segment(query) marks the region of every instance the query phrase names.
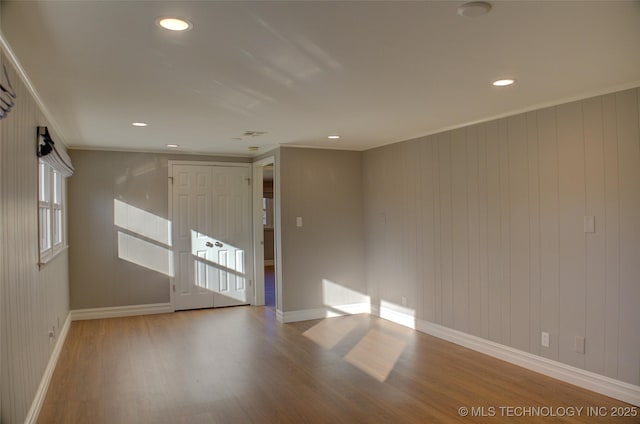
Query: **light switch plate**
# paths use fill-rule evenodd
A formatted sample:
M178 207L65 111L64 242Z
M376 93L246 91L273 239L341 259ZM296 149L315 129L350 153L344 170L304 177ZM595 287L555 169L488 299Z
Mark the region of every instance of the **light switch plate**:
M595 231L595 217L593 216L584 216L584 225L583 223L585 233L594 233Z
M301 227L303 226L302 221L302 217L296 217L296 225L297 227Z

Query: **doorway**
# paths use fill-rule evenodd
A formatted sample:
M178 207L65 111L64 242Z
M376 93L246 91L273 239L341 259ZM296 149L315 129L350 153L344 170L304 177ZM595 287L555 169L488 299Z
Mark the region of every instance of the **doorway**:
M256 305L263 305L277 313L281 302L281 296L279 284L279 276L278 228L279 224L277 200L279 197L277 179L277 170L274 157L268 157L254 163L254 212L255 266L256 282L255 293Z
M274 165L268 165L263 167L263 194L262 202L263 228L264 276L265 306L275 309L276 303L276 288L275 265L275 229L274 196Z
M180 310L245 305L254 302L251 287L253 271L251 224L250 164L222 164L199 162L184 162L170 161L170 195L175 271L173 281L172 299L175 310Z

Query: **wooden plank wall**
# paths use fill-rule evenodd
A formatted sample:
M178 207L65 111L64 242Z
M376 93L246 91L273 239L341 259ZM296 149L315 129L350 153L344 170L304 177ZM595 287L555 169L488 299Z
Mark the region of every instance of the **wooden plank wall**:
M634 89L540 110L375 149L364 153L365 224L368 291L374 301L401 304L404 296L417 317L528 352L634 384L640 384L640 264L640 89ZM595 233L583 232L584 216L595 216ZM575 352L575 336L586 338L586 354ZM540 331L550 332L550 348L540 346Z
M37 203L38 173L36 150L36 126L47 124L34 100L5 56L0 56L0 62L7 65L10 80L17 93L16 105L6 119L0 121L0 265L0 397L1 401L0 422L5 423L23 423L31 405L56 341L49 339L48 332L52 327L56 327L56 337L68 314L68 263L66 250L39 271L38 266L38 207Z

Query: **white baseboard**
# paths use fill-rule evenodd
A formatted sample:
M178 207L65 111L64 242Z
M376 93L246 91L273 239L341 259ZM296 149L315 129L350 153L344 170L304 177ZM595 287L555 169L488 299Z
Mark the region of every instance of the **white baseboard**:
M46 367L40 383L25 420L25 424L36 424L42 407L46 397L47 392L63 346L70 328L71 318L71 313L68 313L64 323L58 334L57 340Z
M416 329L416 319L413 310L406 307L393 304L384 305L379 306L376 305L371 307L372 311L371 313L377 316L387 320L412 329Z
M462 332L427 321L416 319L412 316L394 310L392 316L386 317L381 317L405 326L413 328L419 331L451 342L505 361L594 392L602 394L640 407L640 386L631 384L545 358ZM380 316L378 308L374 308L373 313Z
M122 317L154 314L169 313L174 312L173 305L170 303L161 303L157 304L137 305L114 307L97 308L73 310L70 312L72 321L83 320Z
M355 303L357 304L352 304L333 306L328 306L320 308L294 311L286 311L284 312L278 311L282 319L277 316L278 320L284 323L310 320L327 318L348 315L367 313L371 313L371 307L369 303Z
M555 361L490 341L436 324L425 321L417 320L417 330L440 338L528 369L571 384L635 405L640 407L640 387Z

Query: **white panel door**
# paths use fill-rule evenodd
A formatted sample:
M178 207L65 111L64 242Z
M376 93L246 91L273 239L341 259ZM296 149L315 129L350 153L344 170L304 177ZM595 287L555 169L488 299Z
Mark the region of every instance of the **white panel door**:
M176 253L175 310L241 305L251 303L249 286L251 266L251 223L249 177L249 167L240 166L196 165L177 165L172 166L173 176L173 213Z

